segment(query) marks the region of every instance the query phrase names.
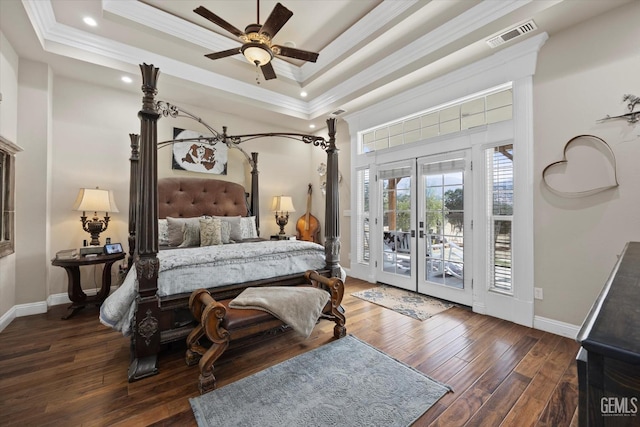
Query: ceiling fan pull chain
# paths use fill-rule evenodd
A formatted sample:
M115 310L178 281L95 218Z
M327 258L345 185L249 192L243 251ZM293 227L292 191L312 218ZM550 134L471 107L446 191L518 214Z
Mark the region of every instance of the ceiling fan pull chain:
M260 80L259 82L260 73L259 64L256 60L255 66L256 64L256 84L259 85L260 85Z

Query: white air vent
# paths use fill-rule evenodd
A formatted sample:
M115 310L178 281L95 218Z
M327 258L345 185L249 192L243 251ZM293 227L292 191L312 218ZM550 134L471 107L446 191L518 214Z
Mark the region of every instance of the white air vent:
M340 109L336 110L330 114L336 116L342 114L346 112L346 110Z
M521 36L525 34L533 31L537 29L537 27L534 21L530 20L516 27L509 29L505 31L499 35L487 40L487 44L492 48L495 48L503 44Z

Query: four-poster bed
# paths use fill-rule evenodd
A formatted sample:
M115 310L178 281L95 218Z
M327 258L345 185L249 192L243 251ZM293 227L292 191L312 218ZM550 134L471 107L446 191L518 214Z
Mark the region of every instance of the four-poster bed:
M137 380L158 373L158 354L162 345L184 339L193 328L193 319L188 309L190 292L198 288L207 288L215 299L233 298L248 287L297 285L305 283L305 271L316 270L325 277L344 277L344 272L339 264L340 248L338 209L338 152L335 142L335 119L327 120L329 139L309 135L286 133L269 133L233 136L218 133L198 118L175 106L155 100L159 70L152 65L142 64L142 108L138 114L141 123L140 136L131 134L131 168L129 226L129 273L123 284L101 307L101 322L131 334L131 363L129 367L129 381ZM327 181L324 247L312 242L258 241L259 221L257 153L248 154L238 146L244 141L263 137L279 137L292 138L322 148L327 154ZM241 185L222 181L193 178L157 180L157 147L176 141L157 142L157 121L162 116L176 117L185 114L204 125L213 134L209 141L223 142L231 148L239 148L251 167L251 184L250 201L246 204L246 193ZM201 217L205 215L223 223L233 217L256 218L254 235L243 236L248 243L229 245L230 251L220 245L159 251L160 218L170 219L172 215L179 217ZM252 275L259 269L245 257L254 250L268 265L262 277ZM118 299L128 299L133 300L126 309L114 308ZM188 259L190 264L183 270L179 270L177 258ZM227 260L228 252L238 251L241 261ZM176 282L186 282L195 275L195 283L175 287ZM191 273L207 267L205 278ZM217 262L223 257L222 266L206 264L211 260ZM240 268L239 276L232 276L225 268L231 269L235 274ZM302 262L294 255L293 251L300 251ZM267 248L267 255L259 251L258 246ZM224 279L219 284L209 281L220 278ZM202 206L194 206L197 198ZM327 317L332 318L330 309Z

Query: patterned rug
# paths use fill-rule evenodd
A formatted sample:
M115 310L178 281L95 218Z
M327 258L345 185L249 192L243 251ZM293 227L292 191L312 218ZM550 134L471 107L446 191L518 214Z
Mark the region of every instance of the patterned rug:
M351 295L356 297L376 304L416 319L421 320L425 320L433 316L454 306L455 304L443 301L413 292L408 291L389 286L385 286L381 285L370 289L353 293Z
M402 363L351 335L343 338L332 342L198 397L189 400L199 426L306 426L409 426L451 389L409 366Z

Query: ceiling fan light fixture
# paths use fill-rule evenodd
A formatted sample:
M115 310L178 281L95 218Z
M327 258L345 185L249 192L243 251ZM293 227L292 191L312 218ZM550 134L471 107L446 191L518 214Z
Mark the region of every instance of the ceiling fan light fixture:
M260 43L245 43L241 48L242 53L249 62L258 66L262 66L265 65L271 61L273 57L273 54L269 48L264 45Z

